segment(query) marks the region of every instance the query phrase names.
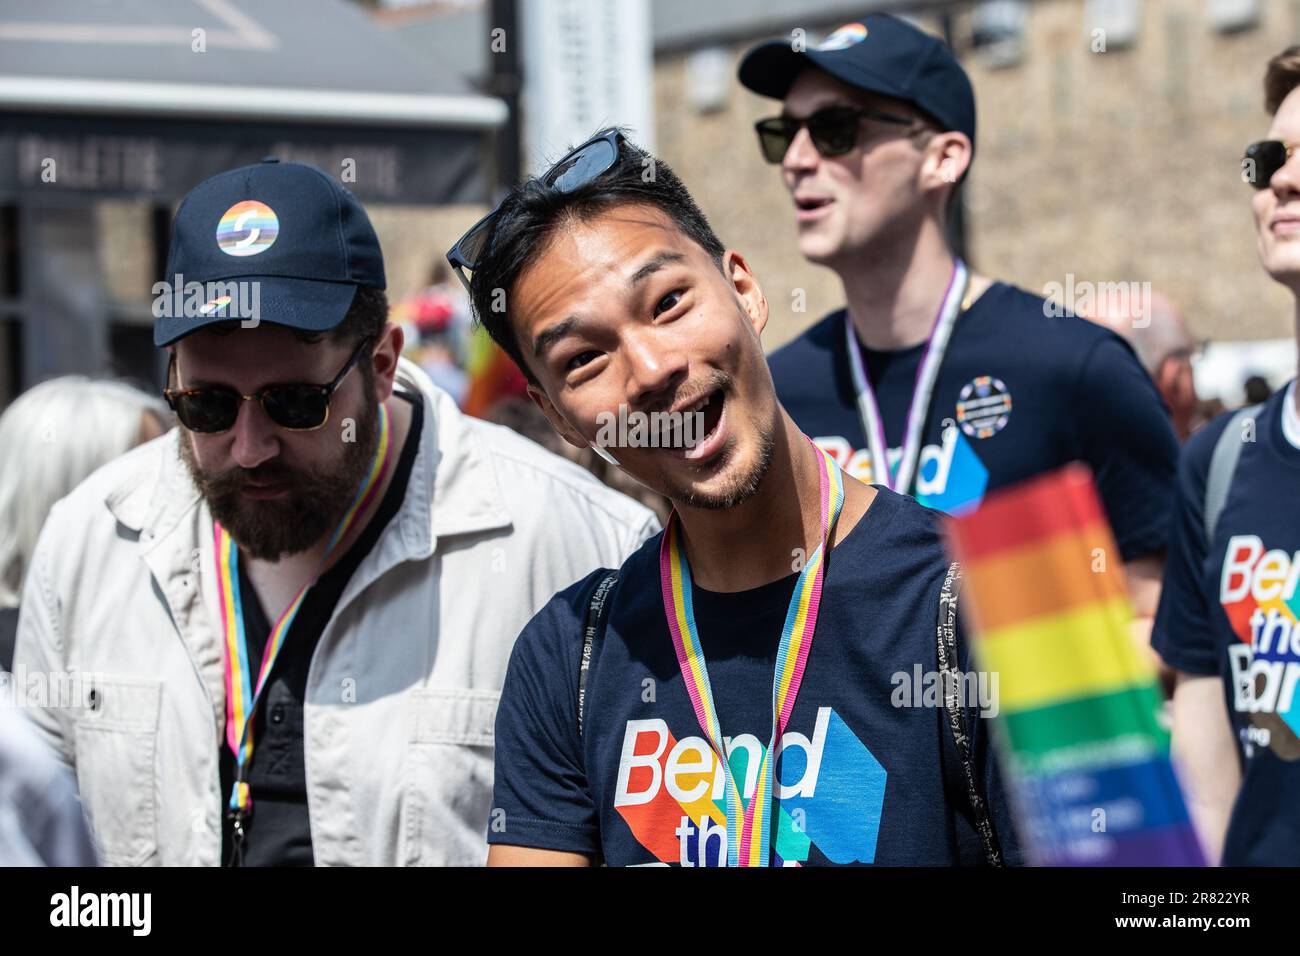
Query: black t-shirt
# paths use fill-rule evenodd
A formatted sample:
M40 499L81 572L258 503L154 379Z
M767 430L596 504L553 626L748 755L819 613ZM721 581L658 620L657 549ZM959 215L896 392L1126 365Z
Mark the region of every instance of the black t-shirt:
M1127 343L1114 333L1077 317L1050 315L1043 299L1003 283L995 283L958 318L936 382L922 435L922 444L912 493L925 505L956 515L977 507L987 493L1080 459L1091 468L1124 561L1163 550L1178 453L1178 445L1161 398ZM798 426L834 456L848 474L875 483L847 353L844 310L834 312L768 358L779 398ZM893 352L863 349L864 366L875 391L893 467L903 441L907 415L925 345Z
M255 744L247 776L254 807L245 827L244 865L312 865L314 861L308 812L303 729L303 708L310 664L315 648L349 580L401 506L418 447L424 407L419 397L397 391L393 394L412 403L412 422L391 482L375 514L352 546L308 591L293 622L254 713ZM241 560L239 570L245 630L251 673L258 673L270 625ZM220 749L220 768L223 815L223 862L231 859L232 825L225 812L235 777L235 760L223 730Z
M939 593L947 566L934 511L882 489L863 518L828 557L815 638L776 766L772 842L779 864L980 864L983 858L942 703L918 684L937 671L936 628ZM496 723L495 808L504 811L488 842L589 854L611 865L700 864L725 862L725 799L717 762L704 738L681 676L662 605L657 534L624 563L593 657L581 739L576 720L577 683L587 602L606 571L598 571L557 595L525 626L511 657ZM797 574L740 593L716 593L694 586L694 611L721 726L745 800L753 794L753 777L771 735L772 681L780 635ZM1009 863L1021 860L977 703L968 709L978 773L987 787L996 829ZM958 650L965 668L965 639Z
M1204 508L1207 474L1216 443L1231 421L1231 412L1218 417L1190 439L1181 460L1164 585L1151 643L1171 666L1193 675L1220 675L1243 766L1243 780L1232 814L1223 855L1224 865L1300 865L1300 694L1300 586L1300 449L1284 432L1283 417L1290 389L1276 393L1260 411L1254 434L1247 436L1212 541L1206 541Z

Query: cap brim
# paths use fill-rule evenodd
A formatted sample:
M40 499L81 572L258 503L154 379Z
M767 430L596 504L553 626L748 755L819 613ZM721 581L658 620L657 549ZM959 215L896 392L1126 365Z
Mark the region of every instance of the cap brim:
M903 99L909 99L893 85L871 75L856 65L852 59L837 55L839 51L795 51L788 40L774 40L756 46L743 57L738 68L738 78L742 85L760 95L783 100L800 72L808 66L814 66L855 88Z
M335 282L298 278L249 276L226 282L238 284L243 298L227 307L205 315L176 314L156 318L154 332L155 347L163 347L208 326L236 320L249 323L249 327L264 323L310 332L324 332L334 328L343 320L352 304L358 287L355 283ZM185 306L187 297L182 294L179 305ZM170 304L174 314L176 302L174 298Z

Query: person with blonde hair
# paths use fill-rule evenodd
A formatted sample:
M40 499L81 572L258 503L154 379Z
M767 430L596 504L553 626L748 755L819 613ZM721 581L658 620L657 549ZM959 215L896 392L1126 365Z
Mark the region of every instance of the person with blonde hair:
M171 418L164 402L125 382L66 376L42 382L20 395L0 417L0 519L0 670L11 669L17 623L19 598L30 559L42 526L51 507L99 467L140 444L166 432Z

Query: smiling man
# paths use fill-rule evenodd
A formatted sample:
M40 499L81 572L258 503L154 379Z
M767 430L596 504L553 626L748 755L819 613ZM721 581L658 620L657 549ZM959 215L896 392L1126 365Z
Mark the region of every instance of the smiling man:
M1183 452L1171 534L1170 558L1152 644L1177 674L1173 702L1173 745L1184 763L1190 805L1210 854L1227 865L1300 866L1300 622L1300 396L1294 379L1263 404L1219 416L1191 438ZM1295 296L1295 329L1300 339L1300 89L1300 47L1291 47L1269 61L1264 80L1265 105L1273 120L1265 138L1246 148L1242 176L1254 189L1251 201L1259 257L1266 273Z
M781 113L756 124L762 157L777 168L789 196L800 254L839 277L846 303L770 356L776 391L798 425L835 456L848 473L917 497L925 505L956 514L976 508L990 492L1079 460L1091 467L1117 543L1137 616L1134 636L1145 647L1158 594L1178 446L1158 393L1130 347L1117 335L1060 310L1036 295L970 271L949 247L947 236L955 193L975 158L976 98L966 73L945 44L896 16L872 14L836 30L817 46L796 50L788 40L763 43L748 52L739 65L739 82L758 94L781 101Z
M53 510L37 546L20 616L17 666L34 675L80 674L92 684L84 701L32 709L38 726L73 768L103 861L112 864L482 864L492 782L493 722L511 643L521 627L558 588L629 553L659 526L651 513L571 464L504 429L462 417L451 398L400 357L403 333L388 321L381 248L364 211L352 195L313 166L270 161L215 176L188 194L176 216L167 275L226 289L196 309L159 315L154 341L171 350L166 394L181 427L102 468ZM256 303L257 314L231 319L234 303Z
M448 253L453 264L472 271L471 291L478 316L530 380L530 393L560 434L576 446L600 445L598 423L620 408L629 416L663 412L701 415L699 440L667 448L638 443L601 449L635 479L671 499L675 512L667 529L623 563L616 577L602 570L557 595L523 630L512 656L496 725L497 759L490 864L584 865L975 864L1018 858L981 720L961 706L953 711L972 731L958 746L940 702L896 693L901 679L940 668L936 623L947 568L934 514L910 499L850 479L799 430L777 401L759 338L768 317L764 296L741 253L725 249L672 170L608 130L514 191ZM946 633L942 659L965 662L965 643Z

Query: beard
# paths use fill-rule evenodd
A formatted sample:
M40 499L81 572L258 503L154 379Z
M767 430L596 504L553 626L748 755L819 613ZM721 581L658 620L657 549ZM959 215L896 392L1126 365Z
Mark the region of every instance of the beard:
M720 490L707 493L670 481L666 492L668 497L690 507L706 510L727 510L742 504L757 493L772 464L775 445L775 428L769 428L760 432L758 454L752 466L745 471L731 478L726 487Z
M178 441L180 456L211 513L243 551L257 560L278 561L282 556L303 552L335 528L354 498L368 472L378 444L378 406L367 398L356 417L355 441L344 441L341 459L331 468L327 464L300 471L274 460L250 469L237 467L211 476L200 469L188 437L183 428ZM246 497L242 490L250 483L284 483L287 492L275 500L258 500Z
M757 425L758 448L753 463L744 471L730 477L723 488L707 492L668 476L662 474L660 492L672 500L687 506L707 510L725 510L738 506L757 493L772 464L775 445L776 421L767 421ZM699 391L705 393L722 390L726 402L734 393L731 375L715 370L701 384ZM719 471L725 470L736 453L735 448L723 452L721 460L713 467Z

